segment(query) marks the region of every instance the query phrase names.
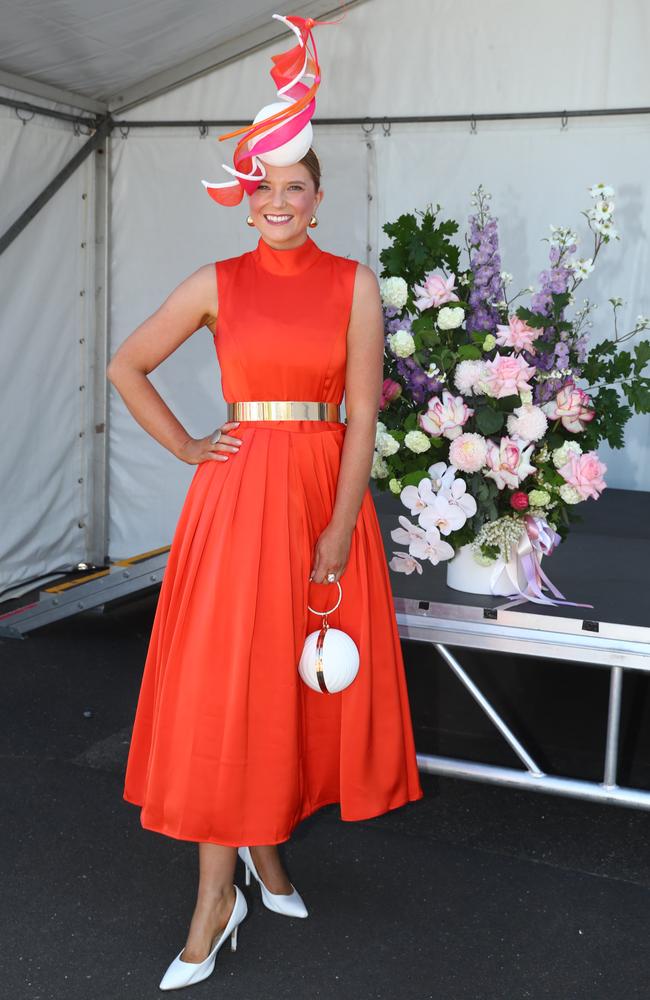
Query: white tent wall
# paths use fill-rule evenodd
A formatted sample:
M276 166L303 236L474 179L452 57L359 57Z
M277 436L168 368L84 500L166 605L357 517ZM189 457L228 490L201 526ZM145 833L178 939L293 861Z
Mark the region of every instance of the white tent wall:
M607 297L620 294L626 301L622 326L650 308L647 284L650 192L646 177L650 137L647 116L571 119L563 129L560 119L480 123L474 134L467 123L393 124L388 137L379 125L366 137L360 126L317 127L314 143L323 161L325 198L315 239L324 247L378 265L378 250L387 242L380 226L400 213L440 202L443 216L459 220L461 242L470 209L470 193L481 181L491 191L493 211L500 218L503 267L514 274L513 290L534 283L547 262L549 223L570 225L578 229L581 255L590 256L590 235L579 212L590 205L586 187L602 179L616 187L622 240L602 249L596 273L578 291L599 304L592 333L598 339L612 333ZM642 0L546 3L542 18L537 5L501 0L479 5L467 0L404 0L397 15L393 0L370 0L349 11L341 25L315 28L324 81L318 97L317 117L428 115L622 107L647 103L649 76L646 59L648 11ZM235 254L253 244L244 224L245 207L226 210L210 204L199 179L226 179L220 163L230 161L234 141L218 144L216 127L202 140L195 131L140 129L135 126L125 141L115 140L111 349L196 265ZM111 407L110 553L114 557L168 542L193 469L183 467L136 426L113 393ZM257 109L274 98L269 55L288 47L286 38L125 112L125 120L250 119ZM158 369L151 378L191 434L206 435L226 414L219 390L212 337L203 329ZM625 451L602 449L612 487L650 489L650 422L641 416L629 424Z
M0 589L57 569L65 570L87 556L91 500L92 396L89 386L93 323L93 241L94 181L91 157L63 186L5 252L0 261L0 369L2 376L0 407L3 443L0 453ZM88 138L74 135L70 125L37 115L23 125L12 109L0 106L0 233L5 231Z

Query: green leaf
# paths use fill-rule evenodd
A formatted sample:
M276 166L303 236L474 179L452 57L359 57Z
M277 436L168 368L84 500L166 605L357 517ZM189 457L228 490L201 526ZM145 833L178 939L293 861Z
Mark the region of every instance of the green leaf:
M417 486L422 478L430 479L428 472L425 470L416 470L401 477L402 486L409 485Z
M650 361L650 340L644 340L635 346L635 354L634 371L636 375L639 375Z
M482 356L482 352L479 347L471 344L464 344L459 347L457 353L460 360L479 360Z
M650 379L644 378L638 378L628 383L624 383L622 387L625 394L629 402L637 413L650 413Z
M495 433L500 430L504 423L504 414L498 410L487 407L482 407L477 410L475 417L476 424L481 433L487 436Z

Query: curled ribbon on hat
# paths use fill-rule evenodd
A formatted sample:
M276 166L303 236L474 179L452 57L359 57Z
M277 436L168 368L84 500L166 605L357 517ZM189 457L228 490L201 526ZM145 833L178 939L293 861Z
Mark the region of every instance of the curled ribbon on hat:
M321 80L316 48L311 30L314 25L339 23L287 15L271 15L289 27L298 38L298 43L286 52L272 56L273 67L270 72L276 86L278 101L261 109L251 125L219 136L219 141L241 135L233 156L233 167L223 164L224 169L234 176L235 180L218 183L202 181L210 197L221 205L232 206L239 204L245 194L252 194L266 175L265 164L283 166L298 162L309 150L313 136L311 120L315 110L315 95ZM313 80L309 87L302 81L304 76Z
M519 597L501 607L501 609L509 608L527 601L547 605L567 605L577 607L594 607L590 604L584 604L568 601L547 576L541 568L541 557L552 553L561 541L559 534L550 526L543 516L528 515L523 519L524 527L515 552L506 563L495 570L496 578L505 573ZM552 598L543 593L544 586L551 592ZM493 579L490 583L494 593L497 579ZM526 585L521 584L522 574Z

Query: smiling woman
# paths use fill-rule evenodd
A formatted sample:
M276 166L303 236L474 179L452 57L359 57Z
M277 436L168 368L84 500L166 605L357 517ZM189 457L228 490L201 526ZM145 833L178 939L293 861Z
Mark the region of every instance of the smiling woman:
M304 240L306 227L317 225L317 210L325 194L320 188L320 167L314 150L310 149L307 155L296 164L280 167L267 165L265 178L249 197L249 209L248 224L256 226L270 245L278 249L295 247Z
M181 459L196 466L172 540L155 615L134 722L123 792L125 800L140 806L141 826L175 838L198 842L200 886L186 944L163 975L162 990L196 983L212 972L217 951L229 935L235 946L238 926L246 916L246 899L233 883L237 853L260 884L264 906L287 916L307 917L307 908L283 867L277 848L302 820L326 804L339 802L342 820L364 820L422 798L405 676L383 540L369 486L382 384L384 340L381 300L376 275L363 263L322 250L308 235L323 197L318 160L308 143L295 163L259 162L242 155L237 181L208 187L215 201L232 207L249 195L249 224L260 232L256 249L202 266L177 287L159 309L128 337L109 365L109 377L143 427ZM191 438L145 376L203 324L213 330L228 418L213 435ZM346 688L332 693L311 689L297 669L308 634L322 628L324 612L332 629L347 632L359 651L359 672ZM285 65L286 74L303 74L304 54L299 47ZM329 612L340 582L342 600ZM339 414L344 393L346 421ZM324 658L332 654L324 637Z

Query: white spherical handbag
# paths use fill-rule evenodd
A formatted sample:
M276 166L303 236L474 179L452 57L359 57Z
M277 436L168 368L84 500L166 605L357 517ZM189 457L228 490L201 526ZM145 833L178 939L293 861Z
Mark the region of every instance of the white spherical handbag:
M298 666L299 673L302 679L311 689L325 693L336 693L348 687L357 676L359 665L359 651L354 641L346 632L329 626L326 616L337 609L342 599L341 583L337 581L340 596L334 607L324 612L313 609L308 604L308 609L314 613L323 616L321 628L310 633L306 638Z

